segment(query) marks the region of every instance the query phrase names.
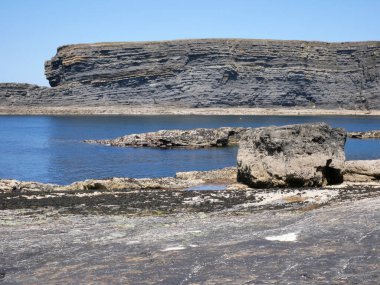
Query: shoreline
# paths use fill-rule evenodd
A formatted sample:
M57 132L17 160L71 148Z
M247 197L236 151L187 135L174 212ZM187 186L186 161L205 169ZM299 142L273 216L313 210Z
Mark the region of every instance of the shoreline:
M206 108L186 108L164 107L117 107L113 106L97 107L77 107L73 106L51 107L30 107L8 106L6 107L0 107L0 115L84 115L94 115L98 116L107 115L200 115L204 116L211 115L224 115L243 116L247 115L268 116L355 116L380 116L380 110L358 110L336 109L311 109L261 108Z

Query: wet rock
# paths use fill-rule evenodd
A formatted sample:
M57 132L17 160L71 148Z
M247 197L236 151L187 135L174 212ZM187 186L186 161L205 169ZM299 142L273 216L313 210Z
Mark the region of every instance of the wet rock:
M345 181L358 182L363 182L380 181L380 160L355 160L353 161L346 161L344 171L343 173Z
M346 139L346 133L341 129L334 129L324 123L314 124L292 125L280 127L270 127L254 129L247 131L241 140L238 155L238 181L253 187L259 188L280 187L311 187L341 183L343 180L342 172L345 158L344 147Z
M225 127L221 128L214 128L210 129L202 128L187 130L161 130L156 132L152 132L137 134L132 134L109 140L86 140L83 142L92 143L96 143L114 146L129 147L127 146L140 147L159 147L163 148L182 147L196 148L209 147L221 147L236 144L247 129L238 127L234 128L230 127Z
M348 132L347 136L350 138L359 139L376 139L380 138L380 130L372 130L374 131L356 132Z

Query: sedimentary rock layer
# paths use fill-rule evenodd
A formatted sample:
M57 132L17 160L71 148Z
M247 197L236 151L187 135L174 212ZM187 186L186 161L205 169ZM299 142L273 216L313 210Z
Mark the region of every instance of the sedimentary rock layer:
M25 97L19 96L18 102L0 100L0 105L23 105L27 104L46 106L144 106L193 108L194 107L292 107L338 109L380 109L380 42L325 43L321 42L222 39L204 39L155 42L105 43L69 45L58 48L56 55L45 64L45 73L52 87L35 92L34 100L25 101ZM0 91L0 98L4 98L4 91Z
M348 161L345 163L344 178L345 181L366 182L376 181L380 181L380 160L354 160L352 161Z

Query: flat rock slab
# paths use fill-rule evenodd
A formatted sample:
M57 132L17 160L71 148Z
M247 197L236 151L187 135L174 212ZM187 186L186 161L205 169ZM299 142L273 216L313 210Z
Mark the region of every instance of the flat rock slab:
M345 163L344 176L344 180L347 181L365 182L378 181L380 180L380 160L354 160L350 161L346 161Z
M222 147L235 144L238 144L241 135L244 134L247 128L235 127L223 127L221 128L201 128L186 130L161 130L156 132L152 132L136 134L131 134L113 139L105 140L85 140L86 143L95 143L114 146L125 147L159 147L163 148L180 147L194 148L211 147Z
M379 256L380 230L380 197L374 197L358 201L341 203L309 211L266 211L238 213L187 213L165 216L86 215L62 215L57 210L47 209L42 211L20 210L0 210L0 284L214 284L380 284Z

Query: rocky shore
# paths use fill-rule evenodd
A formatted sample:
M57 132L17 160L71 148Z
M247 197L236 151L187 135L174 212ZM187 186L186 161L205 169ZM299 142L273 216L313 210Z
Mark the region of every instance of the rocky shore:
M379 249L375 245L379 243L380 197L380 161L345 161L343 149L346 135L343 130L331 128L324 124L246 129L244 134L239 133L242 151L237 161L248 160L233 167L208 171L178 172L175 177L157 178L126 178L92 179L65 185L58 185L0 179L0 284L27 283L60 284L75 283L104 283L149 284L160 282L164 284L247 284L262 283L311 284L315 283L336 284L377 284L380 279L378 264ZM222 137L233 138L230 128L205 133L205 129L189 132L196 138L203 134L208 146ZM272 183L253 184L259 176L249 174L258 169L269 171L261 177ZM295 186L286 178L290 175L299 182L312 181L316 183ZM260 156L270 156L268 163L261 165L251 164ZM328 173L342 176L344 181L328 181ZM282 163L289 163L286 172L281 176ZM247 175L243 181L238 177L243 169ZM183 140L184 133L175 131ZM304 164L295 164L301 160Z

